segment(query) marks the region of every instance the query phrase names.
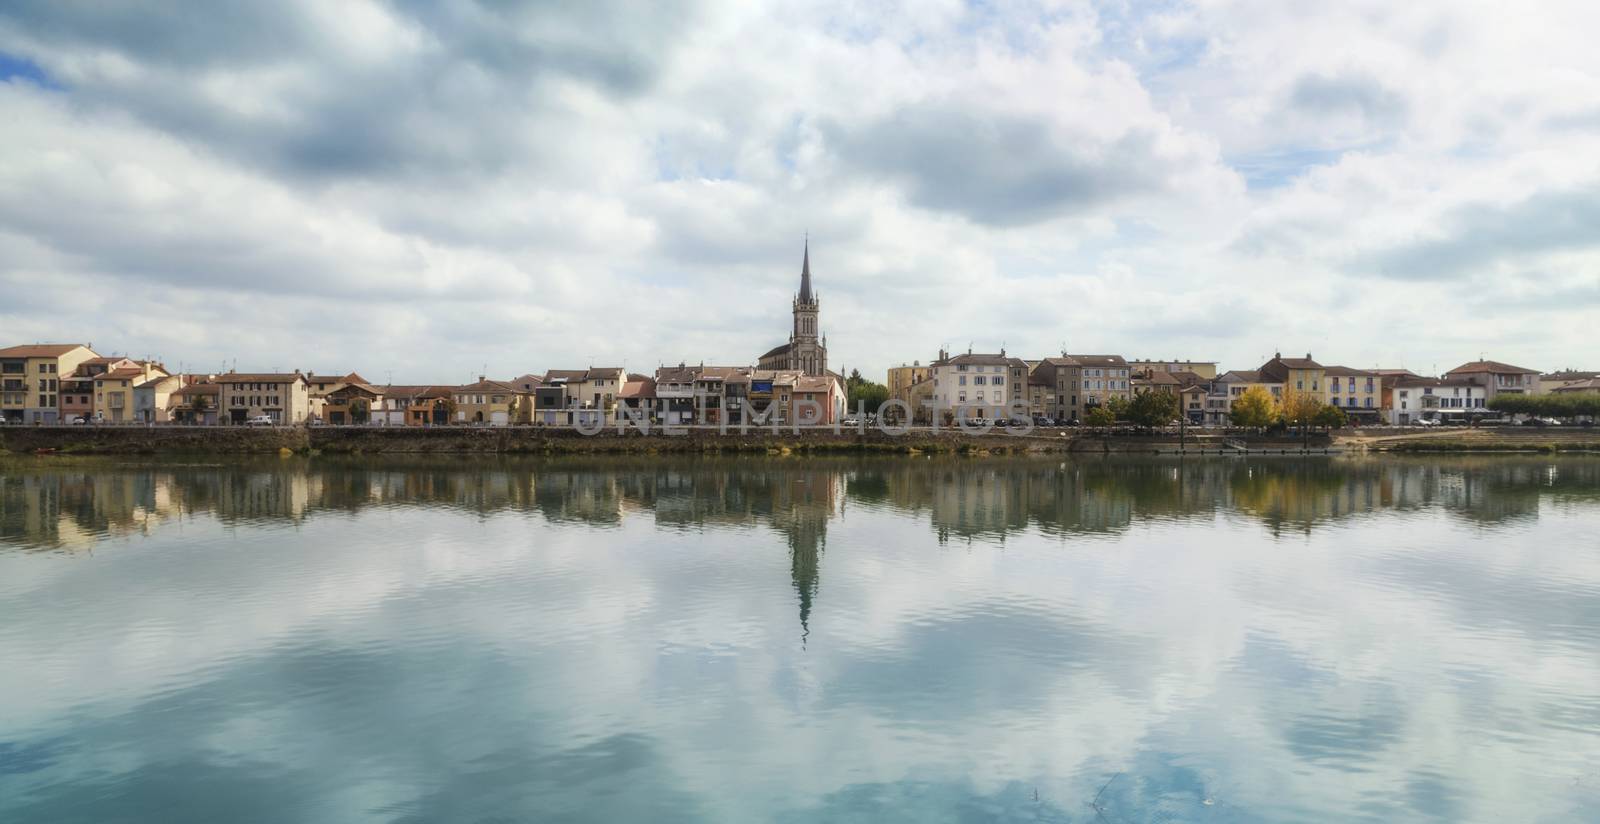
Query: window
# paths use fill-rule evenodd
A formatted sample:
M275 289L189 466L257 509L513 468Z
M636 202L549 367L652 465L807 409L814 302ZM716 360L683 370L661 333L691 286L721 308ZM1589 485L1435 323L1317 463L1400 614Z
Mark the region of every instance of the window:
M1371 408L1374 406L1372 397L1369 396L1364 399L1365 402L1364 405L1367 408Z
M986 379L983 375L979 375L974 378L973 384L978 385L986 385Z
M961 403L965 403L967 399L966 392L962 391L958 393L958 401Z
M967 377L963 375L964 376L958 376L958 384L964 386L967 384Z

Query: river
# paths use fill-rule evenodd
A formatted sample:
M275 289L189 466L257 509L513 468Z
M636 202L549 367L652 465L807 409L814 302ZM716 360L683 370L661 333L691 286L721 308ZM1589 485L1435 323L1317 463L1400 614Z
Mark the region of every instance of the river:
M1591 456L1392 458L650 458L515 460L444 458L211 460L25 459L0 463L0 822L1108 822L1583 821L1600 811L1600 459Z

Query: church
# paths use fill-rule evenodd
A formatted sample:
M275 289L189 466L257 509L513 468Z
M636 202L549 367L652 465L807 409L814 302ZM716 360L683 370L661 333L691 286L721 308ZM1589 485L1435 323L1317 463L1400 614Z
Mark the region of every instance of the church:
M826 337L819 331L819 302L813 290L809 265L809 240L805 244L799 292L792 302L793 322L788 342L772 349L758 358L758 368L762 370L798 370L809 376L820 376L828 374Z

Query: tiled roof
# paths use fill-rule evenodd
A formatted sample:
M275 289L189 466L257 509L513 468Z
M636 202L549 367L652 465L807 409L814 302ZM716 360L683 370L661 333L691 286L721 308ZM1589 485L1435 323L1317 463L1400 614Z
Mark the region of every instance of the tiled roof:
M1072 354L1067 357L1081 365L1093 367L1127 367L1127 362L1122 356L1110 355L1094 355Z
M660 367L656 372L655 378L658 383L687 383L693 381L697 372L697 367L680 366L676 367Z
M564 380L570 382L579 381L583 380L587 370L548 370L544 377L544 382L548 383L558 380Z
M183 387L175 391L173 395L219 395L221 391L221 384L215 383L194 383Z
M631 375L629 380L622 386L618 393L620 398L646 398L655 397L655 380L638 375L638 380Z
M1540 379L1555 381L1559 380L1574 381L1595 379L1600 377L1600 372L1592 371L1584 371L1567 369L1542 375Z
M1012 359L1003 354L966 353L950 356L941 361L936 361L934 365L993 365L1010 366Z
M68 343L66 344L44 344L22 345L0 349L0 357L15 358L42 357L58 357L79 348L87 348L82 344Z
M1529 369L1490 360L1481 360L1467 363L1450 370L1447 374L1466 373L1480 373L1484 372L1502 374L1539 374L1537 370Z
M518 388L506 382L484 379L471 384L454 387L456 391L487 391L522 392Z
M305 375L298 373L239 373L232 372L217 375L215 380L219 383L241 383L246 382L269 383L292 383L298 380L305 380Z
M789 351L791 347L791 343L785 343L771 349L767 352L760 356L760 359L765 359L773 357Z
M1323 368L1326 375L1330 377L1377 377L1376 372L1362 370L1340 366L1328 366Z
M1574 381L1555 388L1550 391L1559 393L1600 391L1600 378L1590 378L1592 379Z

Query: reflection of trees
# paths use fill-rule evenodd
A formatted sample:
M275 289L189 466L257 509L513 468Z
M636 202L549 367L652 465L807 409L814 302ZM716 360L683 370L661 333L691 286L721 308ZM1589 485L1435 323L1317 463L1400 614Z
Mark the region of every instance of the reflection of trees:
M0 539L27 546L89 546L100 537L147 530L186 513L209 513L222 523L297 522L328 511L357 512L373 506L447 507L480 514L508 511L536 513L549 523L621 524L630 512L649 511L659 529L698 529L763 525L783 534L791 552L791 573L805 622L816 594L827 525L846 497L868 509L885 509L928 522L940 540L999 540L1026 528L1061 536L1119 532L1142 520L1212 519L1219 512L1235 512L1278 530L1298 531L1380 510L1436 508L1473 523L1488 525L1537 516L1541 502L1584 503L1600 501L1600 461L1576 457L1462 456L1372 460L1255 458L1226 460L1131 458L1072 460L668 458L472 459L421 456L392 458L275 459L207 464L156 463L131 466L100 460L14 461L0 476Z

